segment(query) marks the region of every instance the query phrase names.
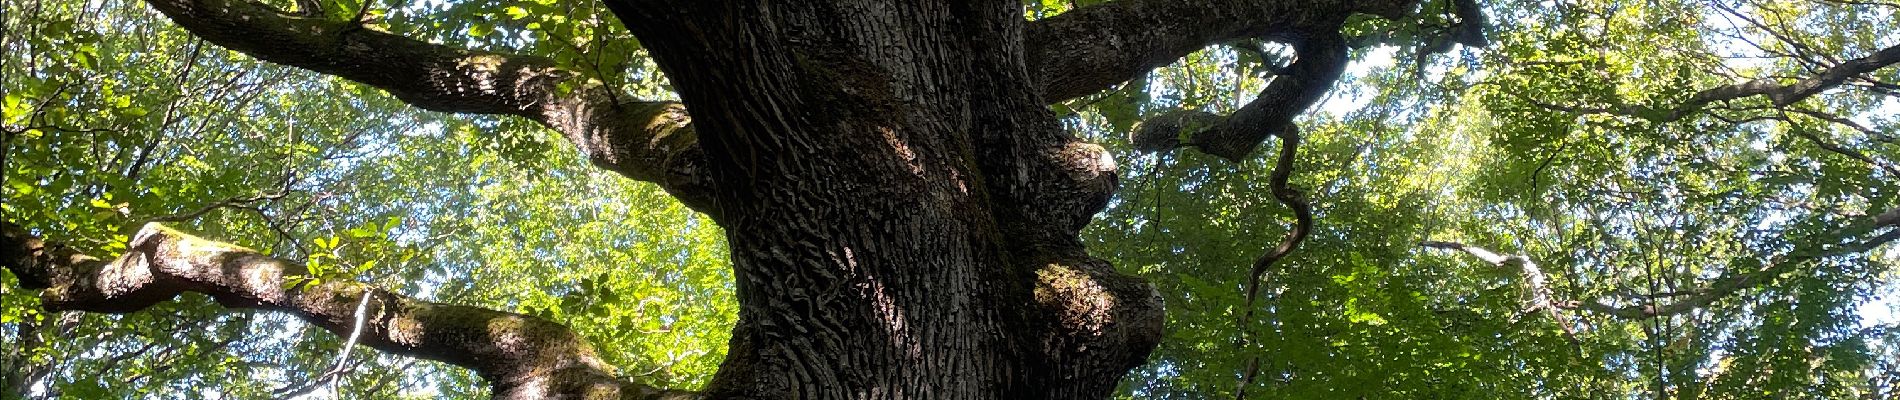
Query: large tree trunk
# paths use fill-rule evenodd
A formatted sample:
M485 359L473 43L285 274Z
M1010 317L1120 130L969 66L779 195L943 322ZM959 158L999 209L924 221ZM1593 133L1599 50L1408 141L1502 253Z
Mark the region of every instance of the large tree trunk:
M720 398L1103 398L1129 369L1141 362L1160 338L1161 304L1149 287L1084 254L1075 235L1115 189L1114 165L1100 147L1079 142L1061 130L1034 89L1024 60L1023 23L1018 2L917 1L876 4L699 4L612 4L626 19L669 23L630 26L668 73L692 114L717 192L713 213L731 241L741 310L727 359L707 391Z
M438 111L521 116L562 133L596 164L630 178L657 183L687 205L712 216L729 234L741 307L728 358L704 393L716 398L950 398L954 399L1103 398L1161 339L1162 304L1150 286L1085 253L1076 235L1115 191L1116 167L1105 150L1066 133L1045 105L1100 90L1212 43L1243 37L1283 38L1324 67L1271 86L1235 120L1278 130L1323 90L1343 64L1331 54L1341 21L1359 11L1397 19L1416 5L1412 0L1265 2L1246 0L1124 0L1099 4L1030 23L1017 0L801 1L605 0L662 67L686 104L624 100L612 88L546 58L455 48L342 21L289 13L251 0L145 0L199 37L249 55L375 86L415 106ZM200 239L153 226L118 261L107 263L54 251L20 228L0 233L0 261L45 297L49 309L129 313L186 290L204 292L233 305L280 310L339 331L353 293L376 293L373 309L393 305L437 311L369 321L365 343L388 352L442 360L481 372L501 398L691 396L619 381L585 343L554 322L513 314L428 303L346 282L290 288L241 280L219 271L245 271L244 276L296 276L306 272L284 261L230 263L263 258L249 250L219 244L212 253L165 251ZM1264 138L1251 129L1220 129L1247 151ZM461 340L431 340L410 333L420 326ZM484 321L506 321L522 329L484 332ZM1035 31L1035 46L1025 44L1025 31Z

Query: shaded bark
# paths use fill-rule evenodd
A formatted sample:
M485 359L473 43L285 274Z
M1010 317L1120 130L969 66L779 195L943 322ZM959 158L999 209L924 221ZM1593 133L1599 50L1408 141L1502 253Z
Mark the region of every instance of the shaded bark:
M40 338L40 322L28 319L17 323L16 334L20 341L9 346L0 353L0 368L5 368L0 373L0 393L27 393L29 382L34 382L41 378L49 369L47 363L34 361L31 354L42 347L43 343Z
M545 58L456 48L415 40L364 26L362 21L327 21L317 14L287 12L247 0L150 0L146 1L196 35L220 45L268 61L300 67L377 87L419 108L447 112L516 115L533 119L565 135L598 165L637 180L657 183L697 211L716 214L691 118L677 102L620 101L631 96L615 95L609 87ZM1295 40L1314 34L1337 35L1337 22L1359 11L1399 19L1416 6L1417 0L1278 2L1264 5L1246 1L1188 2L1145 0L1098 4L1025 25L1030 36L1038 38L1021 51L1045 105L1106 89L1212 44L1240 38ZM571 91L558 90L563 84L578 88ZM1296 114L1305 108L1286 106Z
M1287 129L1277 132L1281 142L1281 150L1269 179L1269 188L1276 200L1295 213L1295 221L1279 245L1256 258L1249 271L1248 280L1244 290L1245 300L1243 314L1237 325L1243 327L1253 322L1259 290L1265 273L1297 248L1310 234L1314 218L1311 206L1305 198L1304 193L1292 187L1288 181L1293 171L1301 139L1299 132L1289 123ZM1244 400L1248 389L1258 374L1261 356L1256 354L1250 358L1235 392L1235 399ZM1242 347L1252 340L1247 330L1243 330L1241 337Z
M1339 78L1347 64L1347 50L1343 39L1335 32L1313 35L1294 44L1299 58L1288 65L1286 74L1275 78L1256 98L1231 115L1211 127L1191 133L1185 145L1191 145L1206 153L1237 162L1248 156L1269 136L1294 137L1299 134L1294 122L1295 118L1320 101Z

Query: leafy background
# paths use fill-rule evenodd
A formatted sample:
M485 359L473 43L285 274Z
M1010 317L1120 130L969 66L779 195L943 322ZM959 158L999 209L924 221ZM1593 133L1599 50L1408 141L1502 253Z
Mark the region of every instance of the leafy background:
M1682 119L1578 111L1636 105L1666 110L1701 89L1758 77L1793 77L1900 42L1892 2L1487 2L1492 46L1420 54L1449 21L1435 17L1401 25L1366 18L1348 26L1353 37L1394 44L1361 47L1347 77L1306 121L1308 136L1294 181L1313 201L1320 221L1311 239L1269 274L1253 321L1241 321L1246 266L1288 229L1291 214L1266 194L1269 159L1233 164L1188 151L1149 156L1128 150L1125 137L1143 117L1179 107L1229 113L1244 104L1291 54L1275 43L1241 42L1215 46L1115 89L1052 107L1074 131L1117 150L1124 190L1085 235L1095 253L1155 283L1169 304L1168 339L1119 391L1126 398L1232 398L1242 366L1259 355L1263 372L1247 393L1254 398L1893 398L1900 383L1900 330L1895 326L1894 246L1794 263L1787 273L1691 312L1641 320L1592 313L1526 314L1522 277L1456 253L1420 248L1420 240L1453 240L1532 258L1545 268L1560 299L1616 299L1622 306L1864 237L1869 232L1837 229L1897 205L1896 91L1900 67L1784 109L1755 98L1721 104ZM536 314L566 323L591 340L629 379L696 388L717 368L736 309L721 231L654 188L591 168L560 138L523 120L420 112L378 91L300 70L266 64L195 39L137 1L0 0L0 129L0 216L99 254L115 254L139 224L156 220L309 264L330 278L369 281L420 298ZM0 396L75 398L264 398L285 392L332 397L305 384L334 361L341 339L279 314L226 311L201 295L124 316L39 313L34 296L0 272L0 371L10 386ZM636 41L596 2L378 1L367 8L372 27L433 41L547 56L644 99L668 98L668 86ZM337 389L348 398L484 398L487 389L467 371L426 361L366 355ZM1025 14L1040 18L1100 1L1029 1ZM353 18L363 3L323 0L331 18Z

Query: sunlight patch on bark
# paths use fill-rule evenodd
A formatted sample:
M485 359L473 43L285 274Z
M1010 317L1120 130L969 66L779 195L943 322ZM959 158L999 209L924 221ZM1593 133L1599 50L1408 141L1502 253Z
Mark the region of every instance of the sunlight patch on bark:
M1091 331L1099 331L1114 321L1111 312L1116 305L1117 298L1092 276L1065 265L1057 264L1049 264L1037 271L1038 283L1034 293L1040 303L1060 305L1064 325Z

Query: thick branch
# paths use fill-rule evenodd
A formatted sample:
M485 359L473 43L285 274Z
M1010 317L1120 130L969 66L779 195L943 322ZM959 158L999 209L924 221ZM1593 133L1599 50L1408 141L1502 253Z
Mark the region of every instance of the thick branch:
M1776 106L1785 106L1798 102L1821 92L1838 86L1855 77L1878 70L1900 61L1900 44L1874 52L1864 57L1846 61L1826 69L1811 77L1783 85L1774 79L1765 78L1739 84L1726 85L1697 92L1680 107L1688 109L1699 108L1709 103L1759 95L1768 97Z
M389 353L435 360L470 368L492 383L496 399L529 399L560 397L595 399L644 398L685 398L689 393L662 390L619 380L584 340L560 324L535 317L472 307L425 302L350 281L325 280L312 284L300 276L306 273L301 265L272 258L249 249L203 239L155 224L146 225L132 240L126 253L109 263L77 253L62 245L46 243L18 226L0 222L0 263L18 276L24 288L41 289L42 304L48 311L135 312L189 291L207 294L227 307L284 311L335 333L351 332L357 304L366 291L371 292L367 323L361 333L361 343Z
M1241 161L1269 136L1290 134L1295 128L1294 119L1321 99L1343 72L1348 60L1344 40L1336 31L1310 37L1294 44L1298 58L1287 67L1287 74L1275 78L1256 98L1231 116L1223 118L1199 111L1178 111L1165 114L1143 124L1130 139L1139 149L1154 151L1194 145L1203 152L1237 162ZM1186 140L1179 139L1185 134Z
M266 61L303 68L380 88L417 107L444 112L512 115L528 117L566 135L598 165L635 179L659 183L694 209L711 212L703 161L683 106L665 102L619 102L612 89L575 71L565 70L546 58L467 50L417 40L385 32L356 21L336 21L293 15L247 0L148 0L149 4L201 38Z
M1097 92L1174 61L1206 46L1241 38L1267 38L1275 40L1295 40L1317 34L1337 35L1340 23L1354 13L1369 13L1396 20L1415 8L1414 0L1388 0L1359 2L1320 0L1267 2L1238 0L1198 1L1160 0L1123 0L1094 5L1030 23L1027 30L1030 71L1037 77L1045 102L1054 103Z

